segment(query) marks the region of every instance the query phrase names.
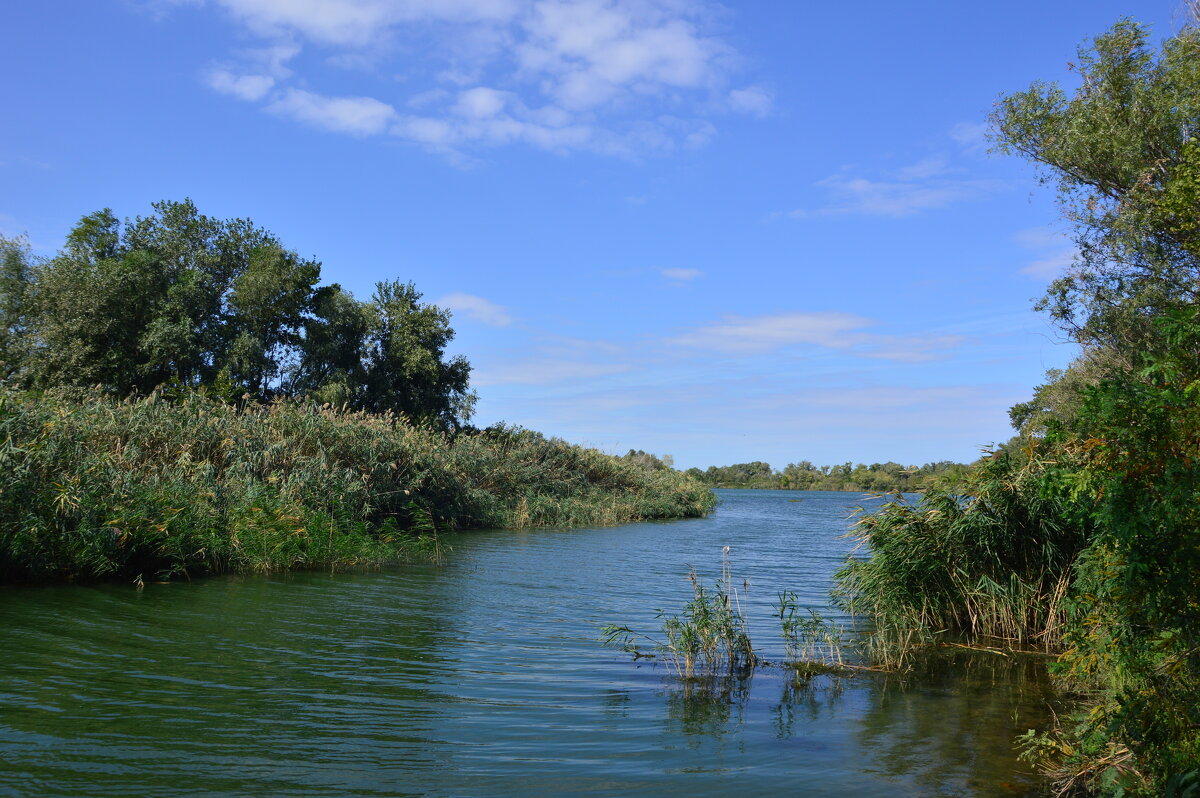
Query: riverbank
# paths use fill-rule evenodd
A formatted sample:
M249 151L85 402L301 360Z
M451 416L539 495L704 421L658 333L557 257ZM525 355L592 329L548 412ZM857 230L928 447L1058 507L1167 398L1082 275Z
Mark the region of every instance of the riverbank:
M708 488L674 471L649 469L527 430L504 427L452 435L390 413L345 412L296 400L238 406L193 393L170 401L159 395L129 402L95 395L79 400L55 394L10 393L0 396L0 581L65 580L113 577L156 579L226 572L361 568L426 556L436 532L459 528L609 525L641 520L703 516L717 501Z

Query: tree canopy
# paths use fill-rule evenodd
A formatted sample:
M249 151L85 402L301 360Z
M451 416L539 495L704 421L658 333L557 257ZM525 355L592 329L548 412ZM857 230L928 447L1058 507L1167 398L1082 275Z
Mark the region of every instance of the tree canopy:
M999 151L1028 158L1042 167L1041 182L1056 184L1064 218L1073 225L1078 254L1073 269L1051 285L1040 305L1084 347L1102 347L1119 352L1137 350L1157 332L1153 322L1168 306L1197 303L1200 274L1200 134L1200 33L1194 23L1165 41L1157 55L1149 43L1146 28L1125 19L1081 50L1073 66L1081 82L1072 95L1056 83L1035 82L1029 89L1002 97L992 116L993 139Z
M449 311L421 302L422 294L409 282L379 281L370 300L360 302L337 284L320 285L321 264L287 249L274 235L245 219L220 220L201 214L190 200L156 202L150 215L120 222L108 208L83 217L68 234L64 247L53 257L38 260L20 238L0 241L0 377L23 388L100 387L115 394L146 394L160 386L203 387L228 397L304 396L353 409L400 412L450 429L469 419L475 398L469 387L470 364L462 357L447 358L444 350L453 337Z
M1200 579L1200 412L1200 21L1194 19L1155 49L1145 27L1124 19L1081 51L1074 67L1081 81L1073 93L1047 82L1001 98L992 118L997 149L1026 157L1041 167L1041 181L1057 184L1063 216L1071 224L1078 254L1070 272L1052 283L1040 304L1084 350L1080 359L1011 411L1014 424L1026 434L1027 466L1007 483L1036 479L1038 501L1052 500L1065 509L1063 530L1087 530L1087 547L1071 565L1072 590L1066 601L1066 648L1056 668L1089 691L1090 705L1078 724L1063 731L1065 742L1029 738L1057 760L1065 789L1080 785L1108 794L1189 794L1200 781Z

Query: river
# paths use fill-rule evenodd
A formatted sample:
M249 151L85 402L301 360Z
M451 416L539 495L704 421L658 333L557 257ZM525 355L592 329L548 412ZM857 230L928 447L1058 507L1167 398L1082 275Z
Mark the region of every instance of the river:
M746 584L752 639L768 660L784 653L771 608L780 589L792 589L807 606L826 608L833 572L849 550L847 514L863 499L847 492L719 491L723 502L708 518L597 529L470 532L454 536L443 563L366 573L220 577L168 584L16 587L0 588L0 796L162 795L381 796L629 795L996 796L1029 795L1031 779L1012 754L1012 737L1044 721L1050 691L1038 663L988 655L962 656L906 674L819 677L798 686L780 670L766 668L737 683L679 683L661 664L602 647L599 629L610 621L656 632L658 610L678 611L690 596L689 564L710 582L719 572L722 546L729 545L738 585Z

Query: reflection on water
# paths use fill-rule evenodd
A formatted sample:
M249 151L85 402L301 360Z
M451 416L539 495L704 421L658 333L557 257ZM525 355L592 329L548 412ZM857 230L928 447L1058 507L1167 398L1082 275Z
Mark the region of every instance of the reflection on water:
M1044 661L1034 657L1006 657L982 653L936 653L919 661L911 672L901 674L868 672L801 677L785 671L760 671L749 676L667 680L661 693L667 709L667 732L683 737L690 748L706 747L718 753L746 742L745 728L760 692L777 695L768 710L775 739L799 743L811 758L833 757L829 747L839 744L834 735L824 739L819 730L844 725L848 718L856 718L853 736L862 772L916 787L921 795L1027 796L1037 794L1038 784L1029 772L1013 768L1011 748L998 744L1044 722L1054 696L1046 676ZM767 682L762 691L752 688L755 681Z
M805 605L824 610L832 574L849 544L839 537L856 496L818 493L736 492L708 519L594 530L479 533L459 536L445 565L367 574L219 578L133 590L124 585L0 589L0 795L275 795L308 796L660 794L724 795L739 792L825 796L1015 796L1032 784L1012 755L1011 739L1045 717L1050 693L1038 661L953 651L930 659L910 674L797 679L788 670L766 668L744 678L679 681L660 662L629 659L598 644L599 626L611 621L654 630L657 608L678 608L690 595L688 564L713 579L723 544L732 546L737 577L750 579L751 636L765 658L778 661L783 653L771 607L778 589L796 589Z

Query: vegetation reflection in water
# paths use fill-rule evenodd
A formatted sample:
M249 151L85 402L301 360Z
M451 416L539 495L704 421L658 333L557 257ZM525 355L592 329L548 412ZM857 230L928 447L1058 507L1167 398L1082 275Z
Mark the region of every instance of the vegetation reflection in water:
M690 592L685 565L709 566L723 544L734 547L749 631L770 661L784 658L774 608L780 589L794 589L800 607L824 610L833 572L852 543L839 537L857 497L842 493L732 492L709 518L588 530L479 532L457 536L444 564L373 573L222 577L134 590L122 585L6 588L0 595L0 795L498 795L794 793L821 796L1022 796L1034 783L1012 753L1012 737L1040 723L1048 693L1038 668L1022 659L952 652L901 675L820 676L798 681L784 668L759 669L750 678L679 680L658 660L634 661L597 645L595 629L608 617L649 629L655 606L674 606Z

